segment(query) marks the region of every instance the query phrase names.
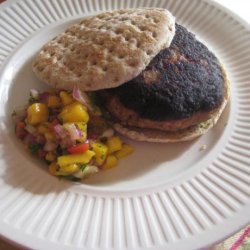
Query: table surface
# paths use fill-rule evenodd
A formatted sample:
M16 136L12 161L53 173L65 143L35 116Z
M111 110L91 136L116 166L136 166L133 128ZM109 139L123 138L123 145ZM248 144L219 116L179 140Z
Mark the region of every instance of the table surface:
M246 21L249 25L250 23L250 1L246 0L214 0L214 1L219 3L226 7ZM243 229L239 232L233 236L219 244L211 248L211 250L223 250L230 246L228 244L232 243L233 244L235 240L236 240L241 237L244 232L249 231L250 227L246 227L248 228ZM16 250L21 249L3 240L0 240L0 249L3 250ZM249 246L248 244L246 249L250 249L250 244ZM0 0L0 3L4 2L6 0ZM248 236L249 238L249 234L248 232Z

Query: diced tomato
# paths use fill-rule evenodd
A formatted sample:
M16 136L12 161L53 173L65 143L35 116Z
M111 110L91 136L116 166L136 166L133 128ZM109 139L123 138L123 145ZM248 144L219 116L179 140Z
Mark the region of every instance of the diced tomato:
M26 127L24 126L26 126L24 122L21 121L17 123L16 126L15 131L18 138L23 139L26 135L27 133L24 128Z
M89 143L80 143L82 144L77 144L68 148L67 147L67 151L71 154L80 154L86 152L89 148Z
M41 149L39 149L38 152L38 157L41 158L45 158L45 157L47 153L47 152Z

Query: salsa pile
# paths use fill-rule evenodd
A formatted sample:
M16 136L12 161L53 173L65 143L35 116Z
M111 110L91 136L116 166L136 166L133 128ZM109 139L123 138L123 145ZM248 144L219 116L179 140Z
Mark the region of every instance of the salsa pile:
M76 181L87 177L101 170L110 169L118 164L118 160L129 155L133 152L133 147L123 142L119 136L115 135L113 130L103 117L103 112L92 102L90 97L76 87L75 86L72 92L56 90L40 93L36 90L31 90L28 106L21 110L13 112L13 117L15 124L15 131L16 135L26 146L31 153L43 160L47 163L50 174L57 176L62 176Z

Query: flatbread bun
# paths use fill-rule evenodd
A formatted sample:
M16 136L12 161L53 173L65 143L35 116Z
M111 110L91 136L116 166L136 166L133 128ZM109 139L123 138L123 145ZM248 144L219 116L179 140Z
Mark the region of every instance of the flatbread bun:
M169 47L175 33L175 19L171 13L165 9L157 8L142 8L140 9L134 9L118 10L84 18L78 23L70 27L64 32L45 45L43 47L36 57L33 63L33 70L37 77L48 84L52 87L68 90L72 90L75 84L83 91L91 91L108 88L116 87L136 77L163 48Z
M192 140L204 134L216 124L220 117L229 99L230 93L230 84L225 71L224 67L222 65L224 75L225 83L225 92L224 99L222 103L213 114L211 118L206 121L199 124L179 131L171 132L162 131L154 129L150 129L133 127L126 127L118 123L113 124L114 129L119 133L131 139L139 141L167 143L186 141Z

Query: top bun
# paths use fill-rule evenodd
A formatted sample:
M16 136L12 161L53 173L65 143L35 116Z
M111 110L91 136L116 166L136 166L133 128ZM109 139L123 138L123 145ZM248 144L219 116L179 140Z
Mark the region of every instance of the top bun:
M163 48L169 47L174 36L175 32L175 20L171 13L165 9L157 8L142 8L140 9L134 9L118 10L84 18L78 23L70 27L64 32L45 45L35 58L33 65L33 70L40 79L53 87L68 90L72 90L75 84L82 90L87 91L116 87L136 77Z

